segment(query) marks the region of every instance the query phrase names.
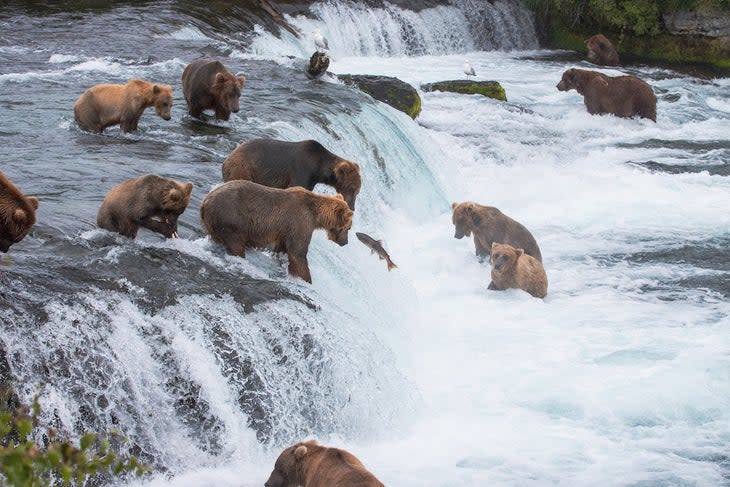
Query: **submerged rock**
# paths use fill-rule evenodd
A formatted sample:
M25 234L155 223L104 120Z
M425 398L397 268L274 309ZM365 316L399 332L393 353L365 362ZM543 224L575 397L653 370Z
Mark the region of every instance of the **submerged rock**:
M379 101L383 102L405 113L414 119L420 114L421 108L421 100L415 88L409 84L397 78L385 76L369 75L339 75L338 78L348 84L356 87Z
M458 93L463 94L477 94L503 101L507 101L505 90L498 81L483 81L461 80L451 80L425 84L420 86L423 90L428 92L433 91L441 91Z

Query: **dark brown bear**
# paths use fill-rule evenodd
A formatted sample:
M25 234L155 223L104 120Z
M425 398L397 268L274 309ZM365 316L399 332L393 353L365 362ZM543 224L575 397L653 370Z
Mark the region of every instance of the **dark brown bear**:
M614 66L619 65L619 57L617 52L611 42L606 37L601 34L595 34L585 41L588 50L587 54L587 58L591 63L599 65Z
M239 99L245 83L245 77L241 76L237 77L227 71L223 64L218 61L206 57L202 57L188 64L184 70L182 78L183 93L188 105L188 112L192 117L200 118L203 111L207 109L215 109L215 118L226 121L229 119L231 113L239 113Z
M252 181L269 187L284 188L300 186L312 191L318 182L334 187L336 191L342 195L350 208L355 210L355 200L361 188L361 182L359 165L335 155L314 140L292 142L270 139L254 139L239 145L223 163L222 172L224 181L243 179Z
M488 287L489 290L522 289L535 297L544 298L547 293L547 277L543 265L536 259L524 253L523 249L515 249L511 245L492 243L491 258L492 267L491 276L492 280Z
M129 132L137 130L139 120L147 107L154 106L158 116L166 120L170 120L173 95L172 88L168 85L150 83L137 79L131 79L125 84L99 84L90 88L81 95L74 105L75 120L84 129L100 133L107 127L119 124L124 132Z
M318 445L316 441L311 440L296 444L283 450L277 459L273 470L269 478L265 483L265 487L385 487L354 455L344 450Z
M39 206L39 202L37 198L33 196L24 196L20 190L0 171L0 252L7 252L12 245L21 241L27 234L36 221L35 212Z
M474 242L477 257L482 258L490 255L493 242L507 243L525 249L526 253L541 261L542 259L540 250L532 234L520 223L505 215L497 207L483 206L473 202L452 203L453 214L452 219L455 229L455 238L460 239L474 233Z
M312 283L307 257L308 249L314 229L326 229L329 239L342 246L348 244L348 232L351 227L353 213L340 195L331 196L319 195L300 187L284 189L271 188L243 180L233 180L225 183L211 191L203 200L200 210L202 221L212 240L223 245L229 253L244 257L246 248L264 248L273 244L275 252L287 252L289 261L289 273Z
M150 230L161 234L168 238L177 237L177 222L179 215L184 212L190 200L193 184L189 182L184 184L153 174L149 174L138 178L128 180L112 188L106 196L98 212L97 222L100 227L113 232L117 232L129 238L135 238L140 227L144 227Z
M594 114L610 113L620 117L629 118L636 115L656 122L656 97L650 85L636 77L628 75L615 77L610 77L598 72L573 68L564 72L561 80L557 86L557 90L564 91L574 89L583 96L585 105L589 113Z

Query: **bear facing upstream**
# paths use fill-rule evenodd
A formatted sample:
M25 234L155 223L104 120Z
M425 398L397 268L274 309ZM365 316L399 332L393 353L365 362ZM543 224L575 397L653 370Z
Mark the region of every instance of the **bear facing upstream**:
M154 106L157 115L166 120L171 120L170 110L172 106L173 94L172 88L168 85L160 84L154 84L138 79L131 79L125 84L98 84L88 89L79 97L74 106L75 121L84 129L100 133L107 127L120 124L122 131L129 132L137 130L139 120L147 107Z
M0 252L7 252L12 245L21 241L27 234L35 223L36 219L35 212L39 206L39 202L37 198L33 196L26 196L0 171Z
M638 115L656 122L656 97L650 85L636 77L628 75L612 77L593 71L571 68L563 73L561 81L557 85L557 90L564 91L574 89L584 97L584 102L588 112L592 114L598 114L609 113L619 117L629 118Z
M224 183L206 195L200 207L201 219L212 240L223 245L229 253L244 257L246 248L263 248L273 244L275 252L284 252L288 254L290 274L302 278L308 283L312 282L307 256L309 246L314 229L325 229L329 239L344 247L348 242L348 232L352 225L353 214L340 194L334 196L320 195L300 187L284 189L271 188L243 180L235 180Z
M115 232L130 238L135 238L140 226L161 234L168 238L177 237L177 222L180 214L184 212L189 202L193 186L191 182L183 184L176 181L153 174L149 174L138 178L128 180L112 188L106 196L97 214L97 223L99 227Z
M492 243L491 258L492 269L491 274L492 280L488 286L489 290L503 290L513 288L522 289L535 297L544 298L547 293L547 277L543 265L536 259L524 253L523 249L515 249L511 245Z
M601 34L597 34L592 36L585 41L588 50L587 54L587 58L591 63L599 65L614 66L619 65L619 56L611 42L606 37Z
M249 180L269 187L282 188L300 186L312 191L318 182L334 187L336 191L342 195L350 208L355 210L355 200L361 188L360 165L333 154L318 142L313 140L290 142L272 139L253 139L239 145L225 160L222 167L223 181L241 179Z
M265 483L265 487L385 487L372 473L367 470L357 457L345 450L320 445L314 440L298 443L283 450L277 459L273 470L269 478Z
M490 255L493 242L507 243L525 249L526 253L542 261L540 249L532 234L523 225L504 214L497 207L483 206L473 202L452 203L452 221L455 226L455 238L460 239L473 233L476 254L480 259Z
M239 99L245 83L245 77L241 76L236 77L232 74L218 61L205 57L194 60L185 67L182 76L183 93L188 106L188 113L195 118L200 118L203 111L207 109L215 109L215 118L226 121L229 119L231 113L239 113Z

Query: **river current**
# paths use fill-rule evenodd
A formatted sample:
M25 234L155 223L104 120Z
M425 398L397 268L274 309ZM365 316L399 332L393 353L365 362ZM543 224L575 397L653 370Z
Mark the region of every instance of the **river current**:
M650 83L658 96L657 121L587 115L580 95L555 89L562 72L571 67L594 69L577 53L540 50L529 12L515 2L454 2L411 12L387 3L322 2L288 20L303 36L269 31L233 2L126 2L72 11L12 4L0 8L0 169L26 193L40 197L37 225L0 263L0 342L4 358L0 372L15 381L24 400L40 392L44 422L70 434L118 429L129 438L118 447L141 457L155 472L134 486L262 486L282 448L308 437L353 451L387 486L730 486L730 138L730 78L706 78L678 68L637 64L601 72L635 74ZM205 237L199 217L200 201L221 179L221 163L237 144L254 137L319 141L332 151L361 165L364 180L352 229L381 239L398 268L391 271L352 236L341 248L316 231L309 254L313 285L287 276L285 260L265 251L248 252L246 260L229 256ZM544 301L520 291L488 292L490 265L476 261L472 239L454 240L450 204L468 200L497 207L529 228L541 247L549 283ZM96 212L106 192L116 183L151 172L194 184L192 201L180 221L180 239L167 240L143 230L134 242L96 228ZM329 41L332 73L393 75L413 85L464 77L462 66L468 57L480 80L499 80L507 92L507 103L478 96L420 91L423 109L416 121L331 77L309 81L303 68L314 47L310 34L318 28ZM176 95L170 122L145 112L136 133L124 134L116 126L99 135L82 132L73 120L73 102L90 85L136 77L171 84ZM247 76L239 113L228 122L206 124L188 117L179 79L186 64L203 53L219 58L231 72Z

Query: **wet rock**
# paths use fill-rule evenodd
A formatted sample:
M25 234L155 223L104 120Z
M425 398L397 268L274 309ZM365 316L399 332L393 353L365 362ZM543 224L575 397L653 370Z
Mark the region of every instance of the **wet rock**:
M503 101L507 101L505 90L498 81L483 81L461 80L451 80L425 84L420 87L426 92L436 91L451 92L463 94L477 94Z
M325 74L330 64L330 60L326 53L320 51L316 51L310 58L306 71L308 77L314 79L318 78Z
M338 78L347 84L355 87L368 94L377 100L385 103L405 113L414 119L420 114L421 108L421 100L415 88L401 80L393 77L372 75L339 75Z

